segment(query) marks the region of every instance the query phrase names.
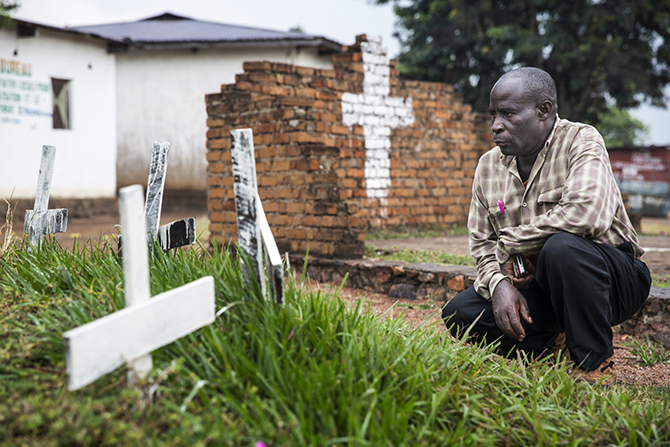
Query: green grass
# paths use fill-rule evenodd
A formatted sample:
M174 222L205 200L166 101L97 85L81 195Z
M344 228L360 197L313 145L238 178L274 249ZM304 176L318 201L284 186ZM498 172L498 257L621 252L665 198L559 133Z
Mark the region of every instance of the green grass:
M670 235L670 220L666 218L659 218L643 217L641 223L641 229L640 234L647 236L666 236Z
M470 346L446 336L429 325L412 331L401 320L372 315L361 301L352 308L334 294L308 293L293 278L288 280L285 307L267 303L260 295L260 286L245 286L238 262L222 249L211 255L192 249L167 256L157 252L150 265L152 294L159 293L206 275L215 276L218 309L226 309L213 324L152 353L156 369L142 388L158 387L152 402L143 408L138 405L138 394L126 386L123 367L78 392L67 392L62 332L123 307L122 264L110 246L75 247L74 253L61 249L57 244L47 243L43 249L30 254L21 246L0 257L0 289L3 295L0 319L0 445L62 445L215 445L252 446L260 440L269 446L530 445L670 445L669 390L661 388L624 387L596 388L571 380L564 367L541 361L500 358L490 346Z
M641 341L634 339L625 343L627 349L637 360L640 365L648 367L658 363L670 363L670 352L666 352L663 345L655 343L650 340L649 336L646 336L645 340Z
M661 276L656 274L652 274L652 286L655 287L670 287L670 277L666 275L665 276Z
M466 226L433 227L415 227L405 225L395 227L372 229L368 230L366 240L380 240L397 239L420 238L431 238L447 236L461 236L469 234Z
M445 264L474 266L474 259L470 256L456 255L441 251L423 250L416 250L404 249L400 250L395 247L392 251L378 250L371 245L366 243L365 256L370 259L391 260L413 263L428 263Z

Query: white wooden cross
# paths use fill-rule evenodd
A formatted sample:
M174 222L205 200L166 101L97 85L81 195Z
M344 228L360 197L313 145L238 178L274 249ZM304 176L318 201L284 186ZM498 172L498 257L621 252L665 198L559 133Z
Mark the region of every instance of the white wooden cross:
M270 277L270 286L275 302L283 305L284 299L284 272L280 254L263 209L261 200L257 191L257 181L253 141L253 135L251 129L240 129L231 131L232 139L232 155L235 199L237 215L238 237L238 244L243 253L249 257L252 262L253 273L249 272L243 264L246 280L250 281L252 273L261 285L264 296L267 292L265 285L265 267ZM263 257L266 265L264 266Z
M151 352L213 322L215 317L214 279L208 276L156 296L150 299L147 235L143 209L142 188L139 184L120 189L120 214L124 239L123 250L126 308L64 333L67 351L66 355L68 379L68 389L76 391L127 362L133 371L129 372L130 383L135 376L145 377L152 367Z
M170 142L154 142L149 173L145 206L146 233L148 241L157 240L164 251L183 246L194 244L196 235L195 221L192 217L171 222L160 227L160 221L164 189L170 146ZM122 245L121 237L118 245Z
M54 146L44 145L42 149L42 154L38 178L36 194L33 210L27 210L25 215L24 230L29 236L29 242L30 246L35 247L40 246L43 235L67 231L68 209L59 209L49 210L48 206L55 161L56 149Z

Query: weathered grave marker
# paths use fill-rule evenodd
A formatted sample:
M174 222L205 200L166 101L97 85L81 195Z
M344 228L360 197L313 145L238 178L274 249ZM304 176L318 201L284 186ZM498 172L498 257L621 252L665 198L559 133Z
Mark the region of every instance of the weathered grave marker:
M154 142L153 147L148 181L144 215L146 222L147 239L158 241L164 251L179 247L193 244L196 238L195 221L192 217L171 222L161 227L160 222L164 189L170 146L170 142ZM119 245L122 245L122 238L119 238Z
M120 216L124 235L123 254L126 301L126 308L69 331L65 333L68 386L69 390L77 390L91 383L103 375L126 363L134 370L128 374L131 382L135 374L144 378L152 368L151 352L184 336L195 330L213 322L215 318L214 281L210 275L178 288L158 295L150 299L148 259L148 248L146 242L146 226L143 213L142 186L134 185L120 190Z
M231 153L232 157L236 211L237 211L238 241L239 246L243 253L251 259L253 272L249 272L243 264L246 280L250 281L252 273L262 286L262 293L266 294L264 265L263 257L265 257L268 272L271 277L270 283L273 296L277 303L284 303L284 281L281 257L264 212L257 190L257 182L253 141L253 135L251 129L240 129L231 131L233 144Z
M33 210L27 210L24 225L24 233L29 234L29 244L33 247L40 246L43 235L66 231L67 227L68 209L59 209L49 210L48 206L55 161L56 149L54 146L44 145L42 149L42 154L38 178L36 194Z
M263 209L260 197L256 193L259 220L259 225L264 251L267 271L270 278L269 282L272 291L272 295L277 303L284 304L284 271L280 254Z

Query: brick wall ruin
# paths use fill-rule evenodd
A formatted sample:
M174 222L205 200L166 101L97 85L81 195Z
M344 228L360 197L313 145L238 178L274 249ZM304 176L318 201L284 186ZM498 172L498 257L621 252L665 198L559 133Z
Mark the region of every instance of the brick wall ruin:
M220 93L206 95L208 119L208 202L211 235L221 241L235 240L236 224L232 171L230 129L250 127L253 131L260 196L280 250L329 257L361 257L367 228L406 225L418 226L464 224L466 220L474 171L479 155L492 146L489 127L461 101L450 85L400 79L395 61L386 58L380 41L359 36L356 43L334 57L334 70L316 69L271 62L248 62L234 84L223 85Z

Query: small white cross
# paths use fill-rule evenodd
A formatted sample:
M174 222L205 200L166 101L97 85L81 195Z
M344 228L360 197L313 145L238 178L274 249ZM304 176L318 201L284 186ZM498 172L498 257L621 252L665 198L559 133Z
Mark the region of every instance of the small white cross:
M154 142L152 152L149 175L148 177L145 209L144 213L146 224L147 239L158 241L163 251L195 243L195 219L192 217L171 222L160 227L160 220L170 145L170 142ZM122 246L122 238L119 238L119 245Z
M33 210L27 210L24 225L24 233L29 235L29 244L33 247L37 247L41 244L42 236L46 234L51 234L59 232L65 232L67 229L68 209L60 209L48 210L48 206L52 180L55 161L56 149L54 146L44 145L42 149L42 154L38 178L36 194Z
M213 322L215 318L214 279L208 276L156 296L150 299L147 234L143 208L142 186L136 185L120 189L120 214L124 237L123 250L126 308L64 333L67 350L66 354L69 390L78 390L127 362L134 372L129 374L130 383L134 376L145 377L152 367L151 352Z

